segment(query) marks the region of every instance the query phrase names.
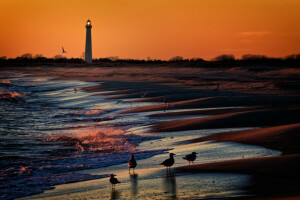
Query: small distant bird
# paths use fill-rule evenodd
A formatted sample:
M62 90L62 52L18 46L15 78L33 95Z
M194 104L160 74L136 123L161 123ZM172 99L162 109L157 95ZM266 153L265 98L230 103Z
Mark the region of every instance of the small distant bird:
M112 185L112 189L114 189L116 184L120 183L122 183L118 181L117 178L113 177L117 175L112 174L111 173L110 178L109 180Z
M217 84L217 87L213 90L215 91L219 91L220 84Z
M77 89L75 87L74 90L75 94L77 91Z
M163 101L164 104L167 104L166 98L164 98Z
M174 162L174 157L173 156L177 154L170 153L169 156L169 158L162 162L161 165L165 165L163 166L167 167L167 171L169 169L170 171L170 167L174 164L175 160Z
M195 155L199 153L193 152L192 153L187 155L184 157L182 158L188 161L190 165L190 162L194 163L192 162L195 161L196 158L198 157Z
M141 98L144 98L147 94L149 92L144 92L141 96Z
M130 103L132 106L132 103L127 101L120 100L115 104L124 103L125 104L126 103Z
M133 174L135 169L135 168L137 165L137 163L135 159L133 154L131 154L130 160L128 162L129 173L130 173L130 169L133 168Z
M69 53L65 51L63 47L62 48L62 53Z

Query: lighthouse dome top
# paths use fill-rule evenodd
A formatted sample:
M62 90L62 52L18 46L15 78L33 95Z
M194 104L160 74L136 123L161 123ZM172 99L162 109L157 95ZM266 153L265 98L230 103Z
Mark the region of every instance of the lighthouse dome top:
M84 27L88 28L92 28L91 21L88 19L86 23L86 26Z

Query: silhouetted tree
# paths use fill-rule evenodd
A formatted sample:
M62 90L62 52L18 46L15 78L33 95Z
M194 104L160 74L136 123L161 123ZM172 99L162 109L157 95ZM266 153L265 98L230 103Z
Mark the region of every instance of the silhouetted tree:
M57 55L56 55L52 58L55 60L63 59L67 58L59 54Z
M268 58L264 55L257 55L247 54L245 55L244 55L240 58L243 60L259 60L266 59Z
M106 58L109 59L111 61L115 61L119 60L119 57L117 56L111 56Z
M32 54L28 53L24 53L26 54L21 55L21 58L30 59L32 59Z
M33 58L36 59L43 58L47 58L45 57L41 54L35 54Z
M6 60L8 58L5 56L1 56L3 57L0 57L1 60Z
M213 61L231 61L235 60L235 56L231 54L222 54L224 55L220 55L214 58Z
M169 59L170 62L178 61L182 61L183 59L184 58L180 56L176 56Z
M294 54L286 56L285 60L286 59L291 59L292 61L292 59L296 60L300 60L300 54Z

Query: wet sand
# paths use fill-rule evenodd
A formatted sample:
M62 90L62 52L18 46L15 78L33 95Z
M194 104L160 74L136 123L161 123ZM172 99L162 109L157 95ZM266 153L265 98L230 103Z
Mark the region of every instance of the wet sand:
M117 190L111 192L106 180L102 179L59 186L55 189L29 198L59 199L63 198L68 199L78 198L125 199L134 198L147 199L170 199L174 198L185 199L209 198L210 191L199 191L202 183L210 184L209 188L215 191L223 187L220 191L213 193L212 197L231 198L280 199L300 197L300 186L297 179L299 166L299 127L300 118L299 91L279 88L274 84L280 76L282 82L289 81L292 76L299 76L299 71L285 69L256 73L249 72L243 69L219 70L197 69L188 70L179 68L158 71L152 68L127 70L123 69L92 68L87 71L83 69L57 68L48 73L46 68L39 68L34 75L53 75L60 76L60 79L76 79L101 82L99 86L84 88L88 92L102 91L107 98L132 102L152 102L156 105L147 105L136 108L129 107L123 114L140 114L147 115L151 118L159 118L193 116L186 119L172 120L151 124L152 132L159 134L163 134L170 139L173 133L186 131L187 137L181 140L169 143L169 146L174 146L173 151L179 155L175 167L170 176L166 175L165 170L158 165L153 166L153 163L157 163L166 158L167 154L155 156L149 159L141 160L138 171L139 188L133 198L134 186L136 181L134 177L129 176L125 164L103 169L88 171L93 174L116 173L123 184L117 185ZM193 150L197 151L201 145L223 145L223 142L236 142L240 145L256 145L281 151L283 155L267 154L262 155L256 154L250 158L241 155L231 160L216 161L210 162L201 159L201 153L197 161L201 163L186 167L186 162L181 161L181 156ZM209 135L201 135L201 131L207 129L246 128L248 127L257 128L253 130L223 132ZM205 178L207 173L224 174L218 178ZM189 76L197 73L200 80L189 80ZM214 86L218 83L222 84L220 90L216 91ZM226 176L230 176L234 182L226 182ZM227 195L222 192L231 190L235 191ZM189 138L191 131L198 134ZM225 188L231 185L240 185L233 188ZM236 180L234 176L242 176ZM141 96L147 92L143 99ZM164 97L168 102L163 102ZM238 181L246 179L242 183Z

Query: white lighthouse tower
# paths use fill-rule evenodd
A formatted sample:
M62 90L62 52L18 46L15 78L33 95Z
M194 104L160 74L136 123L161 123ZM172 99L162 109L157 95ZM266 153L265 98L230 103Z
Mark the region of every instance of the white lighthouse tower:
M86 27L86 37L85 52L85 61L88 63L92 63L92 50L91 35L91 29L92 27L91 22L92 21L88 20L85 27Z

